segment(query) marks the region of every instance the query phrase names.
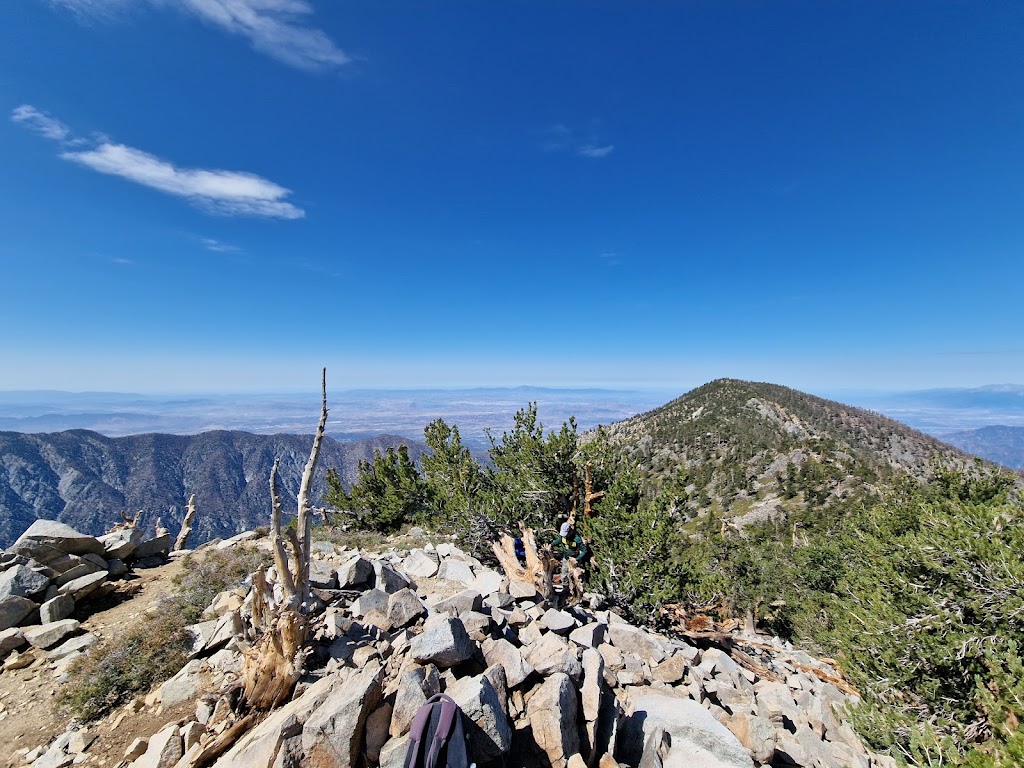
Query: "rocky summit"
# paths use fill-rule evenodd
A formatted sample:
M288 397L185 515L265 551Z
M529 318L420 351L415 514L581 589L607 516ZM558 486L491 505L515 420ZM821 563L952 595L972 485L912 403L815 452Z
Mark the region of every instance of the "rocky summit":
M635 626L607 607L601 594L588 594L582 604L557 608L522 589L513 590L503 575L444 540L432 543L398 538L382 551L369 552L316 541L312 570L316 580L312 643L303 674L290 700L267 714L239 713L236 706L247 653L254 597L250 580L215 596L201 621L187 628L192 641L188 663L148 694L111 712L105 722L72 722L56 737L8 756L10 765L55 768L76 764L141 768L327 766L402 767L414 714L434 693L447 692L462 708L470 758L479 765L609 768L616 766L730 768L769 766L889 768L895 761L869 752L846 721L847 707L859 699L834 666L771 637L715 633L669 636ZM59 524L38 523L3 555L4 627L0 642L5 671L34 663L40 675L52 668L54 676L94 649L78 631L84 590L115 589L106 547L124 547L123 537L101 541ZM248 535L200 548L193 555L242 547L270 549L268 540ZM118 730L127 749L113 757L102 747ZM85 564L90 573L62 582L62 576ZM146 732L123 734L130 721L145 724Z

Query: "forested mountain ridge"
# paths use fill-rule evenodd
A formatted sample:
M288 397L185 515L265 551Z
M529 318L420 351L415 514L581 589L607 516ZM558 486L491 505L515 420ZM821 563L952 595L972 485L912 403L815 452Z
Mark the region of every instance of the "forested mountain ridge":
M951 434L943 435L943 439L961 449L970 453L1018 471L1024 470L1024 427L1014 426L993 425L971 430L959 431Z
M0 432L0 547L9 545L37 518L57 519L87 534L99 534L121 521L120 512L132 514L144 509L140 524L150 529L159 516L166 527L176 533L189 494L195 493L199 512L193 530L194 544L267 524L270 509L269 474L275 458L281 458L280 481L283 490L295 496L313 436L291 435L260 435L237 431L215 431L192 435L148 434L111 438L84 429L45 434ZM415 459L422 449L417 442L393 435L384 435L345 444L328 438L324 439L321 463L313 488L313 499L319 501L325 489L324 475L328 469L336 469L345 483L356 478L359 460L372 459L374 452L406 443Z
M878 494L895 476L905 473L923 480L929 476L935 459L957 465L971 460L957 449L884 416L778 385L721 378L704 385L663 406L604 428L610 440L624 448L641 473L657 483L686 477L691 513L720 513L741 525L809 507L827 506L847 498Z

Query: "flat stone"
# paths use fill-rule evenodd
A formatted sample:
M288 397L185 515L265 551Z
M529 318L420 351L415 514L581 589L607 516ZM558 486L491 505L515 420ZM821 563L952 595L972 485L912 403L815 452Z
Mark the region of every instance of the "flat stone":
M737 713L728 718L725 724L758 763L766 764L771 761L775 753L776 737L776 731L774 725L767 719L746 713Z
M533 667L537 673L546 676L557 674L566 674L574 680L578 680L582 671L580 662L566 641L553 633L545 633L540 640L527 647L526 659Z
M647 740L660 730L667 732L672 740L667 764L679 755L684 755L690 762L681 764L714 768L753 768L753 763L746 749L731 732L698 703L690 699L654 692L632 697L630 715L624 726L619 738L620 753L616 757L632 765L638 764Z
M170 534L168 533L139 543L133 554L134 558L140 560L157 556L166 556L170 551L172 544L172 539Z
M503 575L492 570L481 570L475 577L469 585L470 588L478 592L483 596L487 596L501 591L505 585L506 581Z
M400 676L390 723L389 732L392 737L399 737L407 733L418 710L428 699L440 692L441 688L440 680L436 667L429 665L425 667L414 667L405 671Z
M148 740L146 752L132 764L132 768L172 768L183 755L183 743L179 731L179 727L176 722L166 726Z
M74 611L75 605L74 598L69 595L58 595L58 596L43 603L40 607L40 620L42 624L45 624L69 618Z
M336 588L337 584L336 576L332 565L328 562L313 558L310 562L310 586L322 589L331 589Z
M100 555L104 554L104 546L94 537L85 535L66 525L56 521L39 519L35 521L16 541L8 551L26 556L47 564L45 560L35 555L35 550L42 548L52 548L64 553L80 555L90 553Z
M204 685L205 677L203 672L204 664L200 659L192 659L181 670L160 686L160 703L167 708L196 697Z
M508 590L511 597L518 599L531 599L538 597L538 591L532 584L528 584L521 582L511 581Z
M104 548L103 556L109 559L118 559L123 560L131 556L142 541L143 533L141 529L134 527L117 531L98 537Z
M604 642L607 625L602 623L593 622L572 630L569 634L569 639L582 647L596 648Z
M685 659L679 655L674 655L663 661L652 668L651 672L652 680L668 684L674 684L682 680L686 673L688 666Z
M107 573L104 571L99 571L75 579L65 584L59 588L58 594L71 596L77 602L83 599L97 590L107 578Z
M386 592L376 589L372 589L363 593L354 601L350 607L350 611L354 617L364 617L372 611L377 611L386 615L390 597Z
M391 704L386 702L370 714L366 719L365 751L366 757L370 762L375 764L379 762L381 750L389 737L389 729L393 708Z
M436 603L433 607L433 612L438 613L459 616L465 613L481 611L482 605L482 597L479 592L470 589L466 589Z
M451 559L441 561L436 578L441 579L458 582L468 586L472 583L475 577L472 567L464 561Z
M570 613L552 608L546 611L541 618L541 622L545 627L551 631L561 635L568 635L572 629L576 628L577 624L576 620Z
M11 596L0 599L0 630L6 629L17 626L37 610L37 605L30 599L19 596Z
M374 582L375 588L379 589L389 594L393 594L401 590L409 587L409 581L388 564L380 561L374 561L373 565L374 573Z
M80 626L80 622L73 619L66 619L37 626L23 628L24 638L35 648L50 648L61 642L69 635L77 631Z
M620 623L613 623L608 626L608 634L613 645L625 653L633 653L651 663L657 663L663 660L666 655L665 650L661 642L643 630L628 624Z
M55 661L77 653L81 653L95 645L99 642L99 638L93 634L88 633L81 636L72 638L65 641L48 652L47 657L48 661Z

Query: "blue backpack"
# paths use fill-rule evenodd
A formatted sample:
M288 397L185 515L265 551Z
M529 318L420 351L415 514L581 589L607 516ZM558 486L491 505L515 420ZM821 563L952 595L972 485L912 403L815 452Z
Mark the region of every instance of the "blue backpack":
M403 768L475 768L475 763L470 765L462 720L463 713L455 701L445 694L440 693L433 696L419 708L410 729L408 746Z

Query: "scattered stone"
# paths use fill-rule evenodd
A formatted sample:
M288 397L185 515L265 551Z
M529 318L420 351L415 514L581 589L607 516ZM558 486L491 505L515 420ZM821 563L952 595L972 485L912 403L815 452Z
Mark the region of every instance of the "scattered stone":
M567 675L575 680L579 679L582 668L575 654L566 641L553 633L546 633L539 641L531 644L526 652L526 659L533 667L536 672L544 676L548 676L561 673Z
M482 605L482 597L479 592L470 589L466 589L436 603L433 607L433 612L438 613L459 616L465 613L481 611Z
M372 589L362 593L350 606L351 614L358 618L364 617L372 611L377 611L385 615L388 609L389 600L390 596L384 591L377 589Z
M476 650L476 646L469 637L463 624L458 618L448 616L427 627L422 634L414 639L410 648L411 655L419 663L433 663L442 668L452 667L471 658Z
M389 729L390 735L396 737L402 736L408 731L414 717L420 706L433 696L440 692L441 688L437 668L432 665L424 667L414 667L405 671L400 677Z
M104 547L96 538L82 534L65 524L50 520L39 520L35 521L16 541L8 551L34 559L44 564L49 564L46 555L55 550L60 553L80 555L91 553L99 555L104 554Z
M389 594L393 594L410 586L408 580L389 565L380 561L374 561L373 564L375 587Z
M310 562L310 585L315 588L326 589L333 589L337 587L337 581L335 573L331 564L325 561L313 558Z
M357 554L339 567L337 571L338 584L340 589L351 589L368 584L373 574L373 566L369 561Z
M70 595L76 602L76 603L96 591L107 578L108 573L104 570L92 573L79 577L60 586L58 593L60 595Z
M161 704L167 708L196 697L203 686L205 676L203 672L205 665L203 661L198 659L192 659L181 670L159 687L159 699Z
M538 595L537 589L531 584L520 582L511 581L509 585L509 593L511 597L518 599L536 598Z
M668 684L673 684L677 683L683 679L686 673L687 667L686 661L681 655L674 655L656 665L651 671L652 680Z
M665 658L665 650L658 640L643 630L624 623L613 623L608 626L608 633L612 644L624 653L632 653L653 663L658 663Z
M96 635L87 633L79 637L69 639L56 647L47 654L48 661L56 661L77 653L82 653L99 642L99 638Z
M488 638L483 641L482 650L488 666L499 665L504 668L508 687L515 688L525 681L534 670L532 666L524 657L520 650L505 639L494 639Z
M149 739L145 753L132 764L132 768L171 768L184 754L182 741L177 723L170 723Z
M439 565L436 559L429 556L421 550L413 550L407 558L403 561L402 568L407 574L415 579L427 578L432 577L438 572Z
M475 577L469 585L470 588L478 592L483 596L487 596L499 592L504 587L506 579L500 574L492 570L483 570L475 576Z
M27 642L21 630L15 627L11 627L0 631L0 659L4 658L13 650L24 646Z
M142 540L143 534L141 529L134 527L117 531L98 537L104 548L103 555L108 559L114 559L123 560L133 555Z
M368 760L373 763L379 762L381 750L389 737L389 731L393 708L391 704L385 703L369 715L366 722L365 753Z
M607 624L593 622L572 630L569 634L569 639L582 647L596 648L604 642Z
M472 567L464 561L452 559L445 559L440 564L436 577L439 579L444 579L461 583L468 586L472 583L475 577Z
M320 707L316 709L306 722L302 730L302 749L308 763L315 766L333 766L337 768L352 768L357 765L363 745L364 729L368 715L381 701L382 692L380 679L384 670L370 666L346 680L345 684L336 688Z
M724 723L758 763L765 764L771 762L775 753L776 731L770 720L743 712L734 714Z
M123 758L126 760L132 761L141 756L147 751L149 739L146 737L139 737L134 739L126 750Z
M569 612L554 609L550 609L543 614L540 622L548 629L558 634L564 635L568 635L572 629L576 628L577 624L576 620Z
M140 560L160 556L166 556L170 551L172 543L172 536L168 533L142 542L138 545L133 554L134 559ZM217 548L221 548L220 544Z
M422 616L426 616L427 610L414 591L405 587L390 595L387 605L387 618L392 628L399 628L404 627L412 623Z

